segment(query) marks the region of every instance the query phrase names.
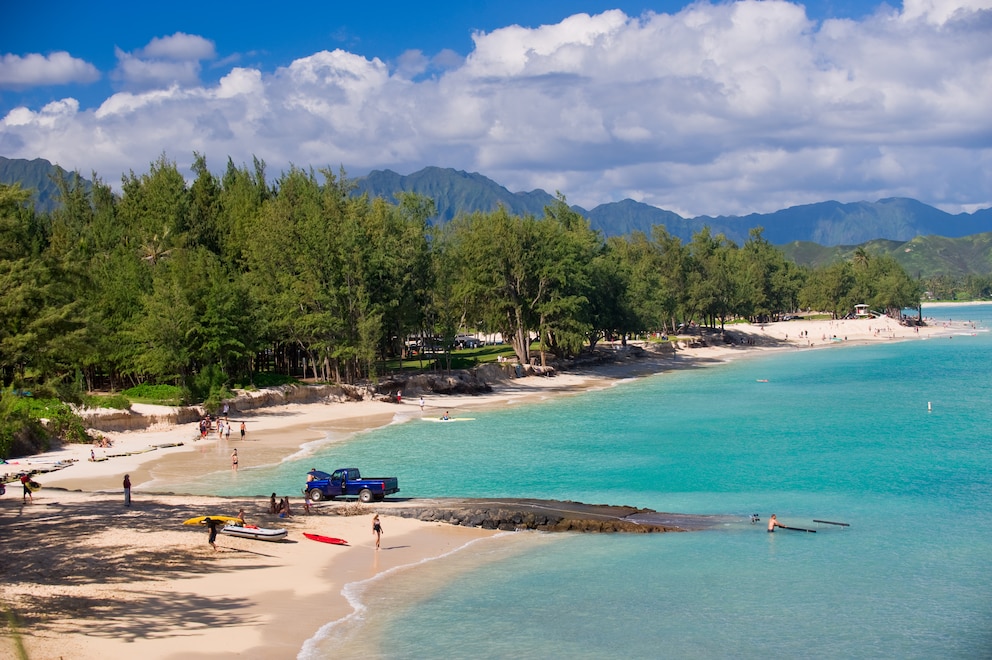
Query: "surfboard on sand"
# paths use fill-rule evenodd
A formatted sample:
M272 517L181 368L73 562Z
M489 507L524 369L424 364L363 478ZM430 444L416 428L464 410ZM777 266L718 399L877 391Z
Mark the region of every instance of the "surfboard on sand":
M188 519L183 522L184 525L196 525L201 524L208 518L219 522L228 523L236 522L239 519L236 517L220 515L212 515L208 516L200 516Z
M340 545L348 545L347 541L339 538L335 538L311 533L304 533L304 536L308 539L324 543Z

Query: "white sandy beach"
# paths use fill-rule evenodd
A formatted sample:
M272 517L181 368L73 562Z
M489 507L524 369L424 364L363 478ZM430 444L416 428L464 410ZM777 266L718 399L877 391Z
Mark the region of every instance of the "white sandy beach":
M493 393L479 396L426 396L427 410L421 413L417 396L398 404L375 401L284 405L236 415L246 422L247 438L218 439L196 440L196 424L162 425L142 430L103 433L114 442L108 450L75 445L0 466L0 473L51 469L57 462L70 466L34 477L43 484L33 504L22 502L20 483L10 483L0 502L4 555L0 600L17 615L22 640L29 658L88 658L293 657L322 624L348 614L351 608L340 593L346 584L448 552L492 532L415 521L388 515L388 505L325 504L313 515L279 519L267 512L268 499L161 495L181 491L184 480L230 467L230 448L238 447L242 465L272 465L304 445L328 434L341 439L356 431L382 426L396 419L451 411L455 415L517 401L534 401L609 385L616 380L698 364L715 364L772 350L808 350L874 342L928 339L970 330L966 325L940 323L917 329L879 318L838 321L792 321L756 326L737 324L726 328L739 343L677 349L675 357L664 354L575 373L516 379L495 385ZM181 525L187 517L215 514L233 515L244 506L249 522L265 527L287 527L289 540L274 544L220 535L217 553L207 545L205 529ZM386 533L381 550L375 551L370 529L371 515L379 507ZM347 547L312 542L301 537L305 530L348 539ZM127 472L133 484L134 504L129 510L122 505L121 480ZM3 657L16 657L15 639L7 632L0 641ZM351 516L335 515L347 506Z

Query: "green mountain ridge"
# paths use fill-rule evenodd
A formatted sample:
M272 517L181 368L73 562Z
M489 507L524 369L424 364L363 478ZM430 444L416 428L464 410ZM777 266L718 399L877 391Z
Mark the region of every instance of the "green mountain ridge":
M965 236L992 230L992 208L975 212L953 215L913 199L889 198L871 202L844 203L829 201L792 207L771 213L740 216L700 216L688 219L672 212L629 199L602 204L590 210L575 206L571 207L590 220L591 226L607 236L621 236L638 230L649 235L654 225L664 225L669 233L685 241L705 226L738 243L745 242L752 227L763 227L765 238L774 244L783 244L795 241L808 241L830 246L863 243L880 237L892 240L906 241L919 235ZM437 205L436 221L447 222L460 213L494 210L500 203L512 213L540 215L555 197L540 189L524 193L514 193L483 175L446 168L428 167L409 175L400 175L389 170L376 170L356 180L356 192L393 201L395 192L403 191L414 192L433 198Z

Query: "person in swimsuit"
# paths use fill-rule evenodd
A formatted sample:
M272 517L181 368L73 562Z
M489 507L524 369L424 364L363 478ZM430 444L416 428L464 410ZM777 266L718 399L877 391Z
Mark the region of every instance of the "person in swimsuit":
M772 514L769 519L768 526L768 532L772 534L775 530L775 527L786 527L778 522L775 514Z
M373 516L372 525L372 530L375 537L376 549L379 549L381 536L383 532L378 514Z
M232 469L236 471L238 468L238 463L239 459L238 458L237 449L234 449L231 459L232 461Z

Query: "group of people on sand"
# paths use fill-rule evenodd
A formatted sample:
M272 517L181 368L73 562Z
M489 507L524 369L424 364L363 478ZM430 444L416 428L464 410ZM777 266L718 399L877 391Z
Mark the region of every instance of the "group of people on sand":
M273 492L270 498L269 514L277 515L282 518L286 517L290 517L292 513L288 496L277 501L276 497L276 493Z
M217 436L221 440L225 439L229 440L232 432L232 425L225 415L224 419L218 419L216 424ZM199 435L200 439L206 439L208 434L214 426L213 421L209 415L205 415L199 422ZM246 434L246 425L244 421L240 421L240 435L243 441Z
M222 520L208 517L201 522L208 527L208 543L215 552L217 550L216 539L219 528L227 524L242 526L247 525L244 509L240 508L235 521L227 523ZM285 517L292 515L288 496L277 501L275 492L271 494L269 513ZM375 514L372 519L372 532L375 542L375 548L379 550L383 531L379 515ZM125 490L129 506L129 495L130 485L127 474L125 476Z

